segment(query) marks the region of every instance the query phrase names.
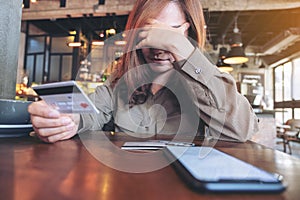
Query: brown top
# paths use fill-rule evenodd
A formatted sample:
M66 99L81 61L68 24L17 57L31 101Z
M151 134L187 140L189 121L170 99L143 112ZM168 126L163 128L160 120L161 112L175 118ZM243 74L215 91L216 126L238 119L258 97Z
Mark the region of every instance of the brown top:
M96 91L89 96L100 112L98 115L92 114L90 115L86 114L82 115L81 128L79 132L86 130L102 130L103 126L113 118L117 132L138 133L143 133L147 137L156 134L186 132L196 135L200 119L210 128L207 133L214 138L230 140L247 141L258 129L258 121L247 99L237 91L235 80L230 74L222 73L201 53L199 49L195 49L189 58L181 63L179 68L173 71L171 83L167 85L177 99L182 111L180 115L168 116L164 108L163 101L159 101L153 106L153 98L148 98L145 103L134 106L130 109L127 101L126 103L122 96L124 92L128 94L125 84L121 79L113 89L108 82L96 88ZM164 99L169 102L174 103L173 98L167 94L159 99ZM176 130L179 124L179 131Z
M300 169L300 160L283 153L262 146L251 142L243 143L239 143L220 141L216 144L216 148L271 172L275 172L283 175L288 184L287 190L280 194L204 194L190 189L179 177L171 166L167 166L161 169L152 172L144 173L128 173L119 171L111 168L100 162L89 153L78 136L70 140L58 142L54 144L46 144L33 137L11 138L0 138L0 189L1 199L23 199L21 200L48 199L73 199L82 199L86 200L101 199L185 199L239 199L261 199L265 200L284 199L298 199L299 195ZM125 141L134 139L117 132L114 136L109 136L109 139L119 147ZM100 133L91 132L83 135L95 135ZM202 143L201 141L195 141L198 145ZM162 163L165 158L161 156Z

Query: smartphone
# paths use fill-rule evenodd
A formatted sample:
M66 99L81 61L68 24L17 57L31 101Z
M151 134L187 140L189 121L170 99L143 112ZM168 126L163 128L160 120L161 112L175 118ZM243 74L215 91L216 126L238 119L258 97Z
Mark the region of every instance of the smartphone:
M174 160L173 165L178 173L185 182L192 188L199 191L216 192L268 192L273 193L285 191L286 186L283 182L282 176L271 173L254 166L225 153L211 147L189 147L167 146L164 152L165 152L168 157Z
M32 87L33 89L39 96L42 99L48 104L52 106L62 113L99 113L98 109L84 92L78 85L75 81L63 81L65 82L46 83L48 84L37 85Z

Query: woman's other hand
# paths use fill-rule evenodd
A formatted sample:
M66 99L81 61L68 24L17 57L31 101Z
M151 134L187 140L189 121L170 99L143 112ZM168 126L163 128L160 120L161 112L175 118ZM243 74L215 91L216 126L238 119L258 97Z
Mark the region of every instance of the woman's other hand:
M170 52L173 56L176 61L181 61L179 60L187 59L189 55L194 51L194 47L188 39L187 36L187 32L190 25L187 21L181 24L178 23L173 25L166 24L154 19L149 21L149 23L139 31L139 42L136 47L137 49L144 48L151 48L158 49Z
M52 143L56 142L56 141L68 139L74 136L77 132L78 127L80 119L80 114L64 114L60 113L55 109L47 104L43 101L39 101L37 102L33 102L28 108L28 110L31 115L31 121L35 132L39 138L45 142Z

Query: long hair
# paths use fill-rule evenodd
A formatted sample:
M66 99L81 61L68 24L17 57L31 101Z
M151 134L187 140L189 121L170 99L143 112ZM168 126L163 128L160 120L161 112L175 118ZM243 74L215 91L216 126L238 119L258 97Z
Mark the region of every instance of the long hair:
M136 50L137 36L138 29L144 27L149 18L154 18L159 15L162 10L171 2L177 2L185 15L186 21L190 23L190 26L188 32L188 36L191 40L192 44L196 47L203 49L205 43L206 33L204 28L205 22L202 9L202 6L199 0L137 0L132 10L129 15L125 29L126 39L127 43L125 47L124 54L120 59L120 61L117 65L112 75L112 87L114 87L119 80L124 78L128 93L129 105L132 106L138 104L144 103L147 98L150 88L150 84L142 85L138 85L149 79L149 71L145 70L145 68L137 67L145 64L145 62L141 50ZM126 73L132 69L134 69L134 75L131 73Z

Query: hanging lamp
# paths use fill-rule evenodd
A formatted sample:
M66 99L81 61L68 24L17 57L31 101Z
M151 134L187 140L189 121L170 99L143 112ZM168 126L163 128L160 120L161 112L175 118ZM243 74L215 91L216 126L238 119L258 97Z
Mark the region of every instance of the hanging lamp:
M224 58L226 58L227 52L227 48L225 47L221 47L219 50L219 54L217 63L216 64L220 70L220 71L224 72L228 72L228 73L232 71L233 71L233 67L230 64L224 63Z
M229 52L224 60L225 63L230 64L240 64L248 62L249 59L245 56L241 35L237 26L237 16L235 19L235 26L233 30L233 33L231 38L230 43L231 48Z

